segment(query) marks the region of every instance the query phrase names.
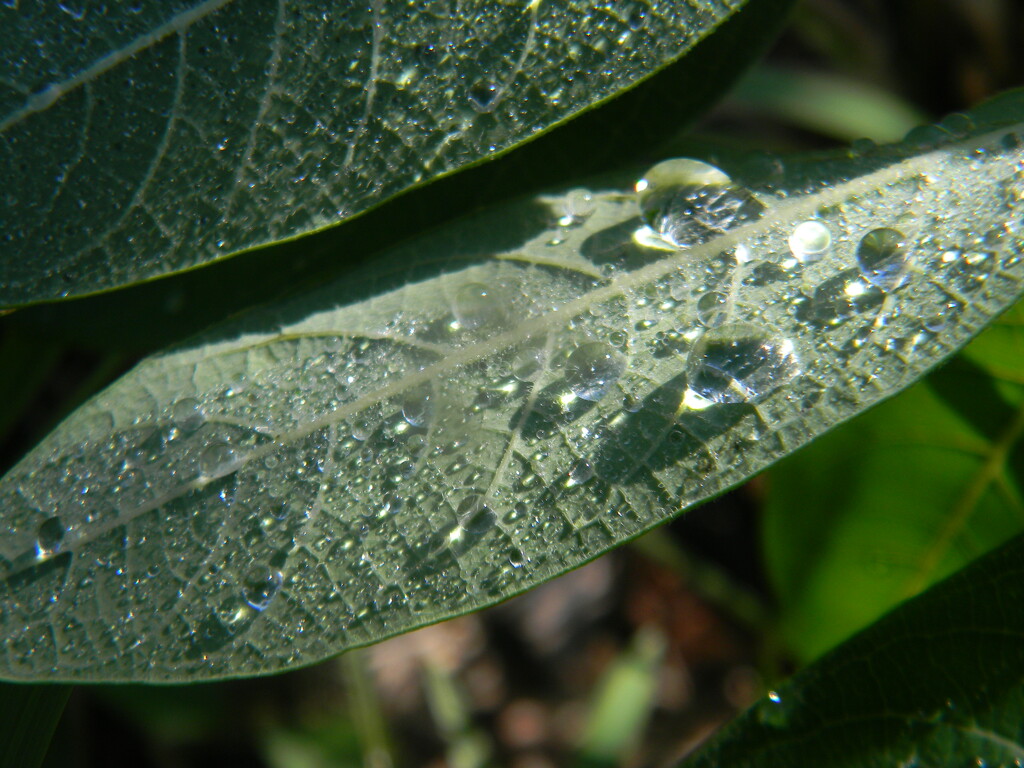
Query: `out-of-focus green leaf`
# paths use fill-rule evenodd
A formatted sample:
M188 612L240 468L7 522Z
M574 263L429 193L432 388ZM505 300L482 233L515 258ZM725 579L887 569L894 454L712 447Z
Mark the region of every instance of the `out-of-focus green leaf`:
M658 670L664 654L665 639L655 630L649 629L638 632L631 647L613 662L600 683L584 730L579 742L579 753L577 764L581 768L599 768L624 764L630 753L639 743L653 706L658 684Z
M858 768L986 766L1014 766L1024 761L1024 537L1020 536L904 605L811 665L733 722L682 766L689 768Z
M959 359L930 375L922 384L883 405L845 429L825 437L771 471L765 511L764 532L766 562L780 600L784 637L802 659L809 660L894 606L1024 528L1024 333L1019 305L976 340Z
M0 629L9 640L2 674L16 679L180 681L276 672L505 599L585 561L754 474L819 434L909 385L953 352L1020 295L1024 272L1019 224L1024 195L1019 94L978 112L978 126L957 139L937 127L912 143L853 157L840 155L736 166L733 180L693 160L656 167L641 197L619 190L578 190L496 209L411 242L345 279L219 328L185 346L146 360L78 411L0 481Z
M680 56L743 5L745 0L525 2L474 0L452 7L445 3L330 3L212 0L157 0L101 5L71 0L57 4L0 4L0 178L12 180L0 194L4 214L0 255L0 306L93 292L193 267L234 253L331 226L407 188L500 153L630 86Z
M56 685L24 685L0 684L0 768L35 768L42 763L71 691L70 686Z
M797 126L843 141L865 138L878 142L891 142L899 140L911 129L923 123L926 117L895 96L881 89L834 75L805 71L757 67L741 80L731 97L739 106L756 109L786 120Z

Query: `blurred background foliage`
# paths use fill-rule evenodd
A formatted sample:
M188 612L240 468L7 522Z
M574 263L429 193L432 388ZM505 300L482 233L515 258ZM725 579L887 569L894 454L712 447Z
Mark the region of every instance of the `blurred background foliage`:
M918 387L819 442L767 474L591 564L503 605L391 640L308 669L272 678L173 688L91 687L74 689L46 762L46 766L162 768L238 765L295 768L420 766L546 768L557 766L656 766L675 761L782 677L903 599L1021 528L1024 457L1020 439L1024 383L1024 312L1018 307L962 356ZM895 140L919 122L969 107L1015 84L1024 68L1024 5L1017 0L803 0L768 56L686 136L668 134L624 162L646 162L692 146L786 151L832 147L855 139ZM0 322L0 462L8 468L67 412L129 367L140 356L269 293L224 293L231 265L222 266L110 296L16 313ZM276 258L301 279L303 266L316 274L316 257L294 258L304 242L287 253L250 254L232 261ZM372 215L356 225L369 232L381 223Z

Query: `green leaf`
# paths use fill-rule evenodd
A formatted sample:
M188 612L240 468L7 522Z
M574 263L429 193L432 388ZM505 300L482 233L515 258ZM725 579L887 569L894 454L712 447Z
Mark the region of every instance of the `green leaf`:
M894 606L1022 530L1024 519L1024 340L1018 309L1002 318L952 363L934 373L921 385L884 404L848 428L826 437L770 472L764 522L765 559L780 601L783 631L787 643L803 660L810 660ZM987 363L1017 378L998 380L978 363Z
M1011 766L1024 759L1024 537L1019 537L904 605L819 660L737 719L683 765L689 768L717 766L771 768L872 768L884 766Z
M35 768L42 763L71 691L70 687L58 685L24 685L0 684L0 744L4 745L0 753L0 768Z
M217 0L120 4L102 12L76 0L57 4L10 6L0 9L0 177L20 180L5 193L4 249L0 254L0 306L89 293L193 267L238 252L327 227L409 187L496 155L637 82L681 55L744 4L726 1L597 3L512 3L483 0L460 4L456 13L446 3L420 3L414 12L399 2L319 4Z
M750 476L815 436L908 385L954 351L1021 293L1022 147L1014 126L1024 113L1019 94L978 113L978 131L958 141L936 128L922 138L939 146L902 145L863 157L836 156L736 166L748 188L693 160L660 165L645 175L644 226L633 193L599 190L545 196L497 209L410 242L335 284L221 327L185 346L148 359L75 413L0 481L0 630L8 641L2 674L15 679L176 681L258 674L315 662L331 654L504 599L579 564Z

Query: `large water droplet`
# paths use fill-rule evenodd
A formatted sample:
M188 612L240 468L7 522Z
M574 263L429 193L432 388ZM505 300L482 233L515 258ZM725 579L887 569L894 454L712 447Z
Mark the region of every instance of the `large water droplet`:
M60 552L66 529L58 517L54 516L47 519L41 523L37 531L36 548L36 557L40 560L45 560Z
M697 319L704 326L710 328L722 325L727 318L728 298L726 294L715 291L711 291L702 295L698 300L696 306Z
M430 418L432 411L432 392L429 385L421 385L409 391L403 399L402 404L402 415L406 422L413 427L422 427L426 425Z
M908 280L908 247L904 234L893 228L878 228L867 233L861 240L857 248L856 257L859 269L864 278L884 292L890 292L902 286Z
M284 578L280 571L264 565L258 565L252 567L246 575L243 585L243 597L248 604L257 611L264 611L271 603L280 590Z
M479 494L471 494L462 500L457 509L460 527L468 534L475 536L482 535L491 529L497 522L497 517L495 513L484 501L484 497Z
M192 432L198 429L205 421L206 415L200 402L194 398L182 398L174 403L172 407L172 417L177 427L184 432Z
M831 244L831 234L827 226L820 221L810 220L798 224L794 229L789 238L788 243L793 256L801 263L812 263L821 259L827 252Z
M482 80L473 84L470 88L468 94L469 101L474 110L483 113L491 110L495 104L498 94L498 86L494 83L488 80Z
M562 216L558 220L559 225L567 227L579 225L586 221L593 213L596 208L592 193L585 189L580 188L572 190L566 194L561 203Z
M708 241L715 236L744 223L759 219L766 208L750 191L736 184L720 169L696 160L682 158L665 161L654 166L636 183L637 198L642 217L646 224L665 241L679 248L689 247Z
M462 286L456 291L452 309L456 319L462 327L468 330L474 330L479 328L500 326L506 318L506 308L504 298L500 292L482 283L472 282Z
M565 486L571 488L585 484L593 478L595 474L595 469L592 464L584 459L580 459L571 467L566 477Z
M694 407L728 403L756 402L800 374L792 343L787 340L774 340L750 325L729 325L707 331L692 349L687 361L688 391L688 404Z
M511 368L513 376L520 381L531 382L539 378L545 369L546 351L542 345L528 344L517 351L513 360Z
M565 364L566 381L573 394L578 398L589 401L597 401L606 395L611 387L623 372L625 366L622 358L608 345L596 341L582 344L572 352Z
M240 465L240 458L235 449L226 443L216 442L205 447L200 454L198 462L201 475L210 480L223 477L237 470Z

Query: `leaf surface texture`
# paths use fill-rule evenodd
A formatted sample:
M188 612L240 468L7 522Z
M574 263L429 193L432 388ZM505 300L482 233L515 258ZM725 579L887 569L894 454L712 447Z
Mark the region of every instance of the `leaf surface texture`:
M912 383L959 347L1021 294L1022 148L1012 120L1022 111L1013 98L977 115L978 128L970 135L884 149L865 157L836 156L736 166L732 178L693 160L651 169L641 211L632 190L575 190L497 209L420 238L337 284L223 326L190 344L147 360L72 415L0 482L0 629L6 638L2 675L15 679L175 681L250 675L293 667L506 598L572 568L698 502L737 484L821 433Z
M0 304L9 305L93 292L189 268L245 250L327 227L409 187L501 152L628 87L683 54L743 4L740 0L669 0L503 2L484 0L406 4L389 0L319 4L280 0L151 0L102 6L70 0L52 4L4 4L0 17L0 178L19 180L3 192Z

